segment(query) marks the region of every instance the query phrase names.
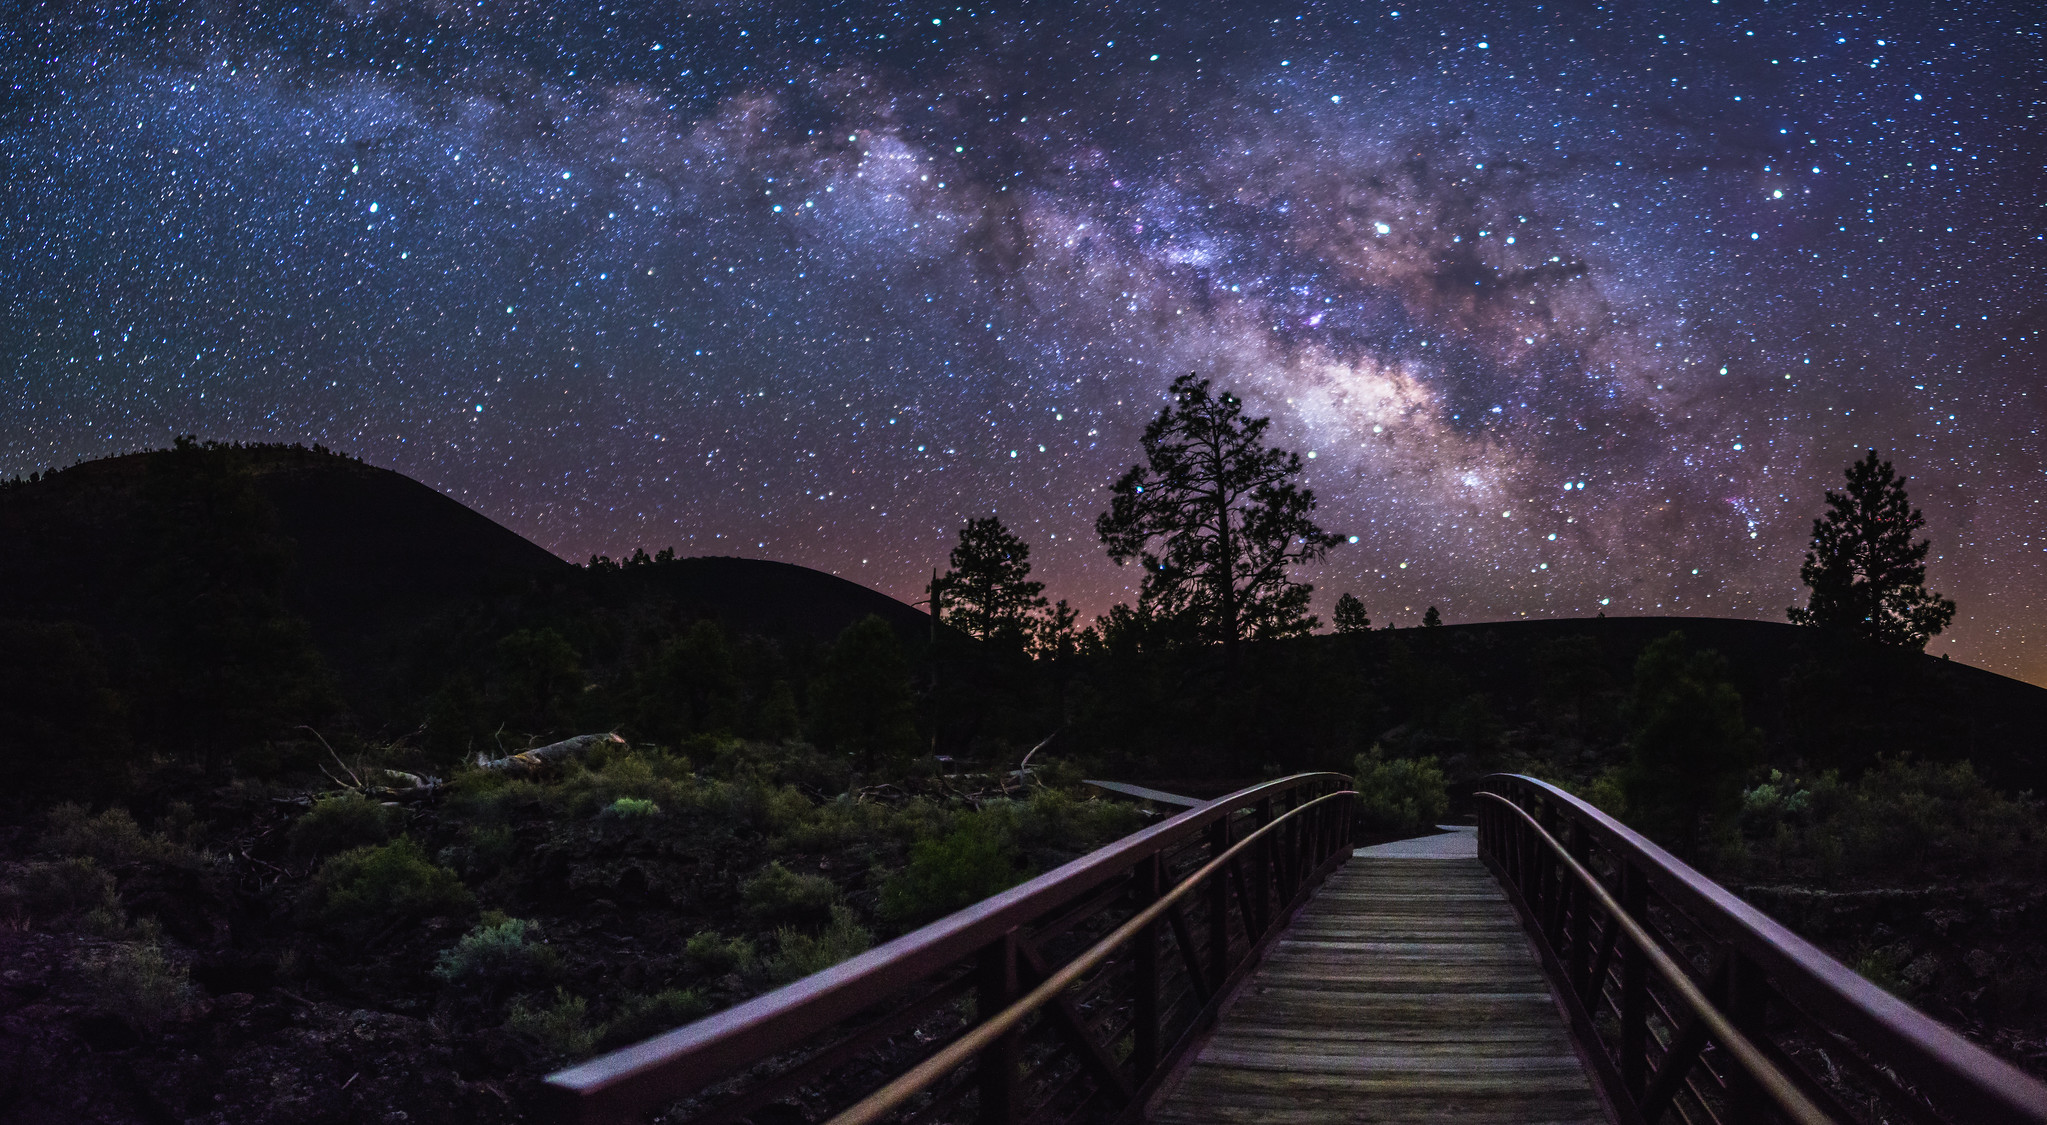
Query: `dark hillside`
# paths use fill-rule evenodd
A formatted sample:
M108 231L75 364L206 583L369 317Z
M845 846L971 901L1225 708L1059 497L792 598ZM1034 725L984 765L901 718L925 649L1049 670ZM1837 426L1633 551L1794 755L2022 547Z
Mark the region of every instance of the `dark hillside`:
M309 621L323 649L352 648L400 617L436 610L451 602L529 585L535 577L569 572L569 564L497 523L408 477L335 454L298 447L266 446L227 450L273 511L277 531L289 540L293 557L285 581L286 606ZM147 566L156 530L151 515L150 476L170 454L151 452L93 461L0 492L0 618L79 621L106 632L123 632L138 569Z
M907 639L928 634L930 616L888 596L839 577L791 563L718 556L676 559L663 565L626 571L635 598L656 598L672 601L681 611L717 620L731 632L831 640L849 625L871 614L880 616Z
M1785 623L1714 618L1618 617L1574 620L1481 623L1372 635L1401 637L1419 659L1443 661L1493 700L1511 725L1535 721L1562 684L1575 681L1625 689L1641 651L1654 640L1681 629L1693 647L1714 649L1724 656L1750 723L1762 730L1773 760L1859 772L1881 756L1904 754L1940 761L1968 759L1993 783L2007 789L2047 790L2047 689L1950 660L1839 641L1817 631Z

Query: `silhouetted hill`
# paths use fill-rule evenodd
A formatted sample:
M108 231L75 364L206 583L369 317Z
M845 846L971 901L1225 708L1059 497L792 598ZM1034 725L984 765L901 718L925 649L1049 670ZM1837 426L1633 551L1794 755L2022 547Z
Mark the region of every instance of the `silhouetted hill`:
M928 637L930 616L888 596L835 575L789 563L722 556L705 556L670 560L639 567L626 566L619 573L621 585L632 600L660 599L685 617L715 619L732 633L831 641L850 624L872 614L883 618L909 643Z
M1446 726L1441 714L1473 696L1482 697L1510 732L1556 726L1557 713L1584 710L1569 732L1594 742L1597 728L1617 729L1636 660L1648 644L1674 631L1682 631L1693 648L1712 648L1726 658L1729 677L1741 693L1748 722L1762 730L1774 760L1857 771L1885 753L1942 760L1968 759L1997 784L2014 789L2047 789L2047 689L1946 659L1847 641L1809 628L1779 622L1658 616L1479 623L1373 632L1359 637L1317 637L1306 642L1318 655L1347 645L1354 658L1386 670L1376 683L1382 695L1419 694L1422 698L1389 698L1384 717L1396 738L1419 729ZM1396 641L1406 652L1396 660L1389 653Z
M308 620L323 650L349 652L400 620L438 611L450 603L529 586L535 579L572 572L569 564L488 518L399 473L331 453L295 447L261 446L225 450L267 503L292 552L284 589L287 607ZM163 471L170 454L160 451L88 462L0 492L0 600L0 618L80 621L107 633L123 633L140 572L149 568L161 528L152 507L152 473Z

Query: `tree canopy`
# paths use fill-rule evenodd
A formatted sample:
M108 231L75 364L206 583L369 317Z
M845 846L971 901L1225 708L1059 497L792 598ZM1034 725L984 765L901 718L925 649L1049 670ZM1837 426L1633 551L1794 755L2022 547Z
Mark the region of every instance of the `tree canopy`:
M1043 583L1030 580L1029 546L993 516L969 520L959 533L959 541L949 554L950 569L938 578L945 622L979 639L1008 641L1021 647L1032 630L1033 615L1046 606Z
M1266 447L1270 418L1247 418L1236 396L1211 393L1210 382L1189 374L1172 383L1169 403L1147 427L1141 439L1146 463L1132 466L1112 487L1112 508L1097 519L1097 532L1118 565L1137 558L1145 569L1137 615L1195 639L1223 645L1226 665L1235 666L1239 641L1296 636L1310 631L1317 621L1306 612L1312 586L1292 580L1290 566L1318 559L1344 538L1324 530L1313 521L1314 494L1295 481L1304 466L1298 454Z
M1826 491L1826 515L1815 519L1810 547L1799 575L1811 592L1808 606L1787 611L1792 623L1838 631L1886 645L1920 649L1952 621L1956 604L1925 587L1925 561L1931 540L1913 541L1926 522L1921 512L1911 507L1902 479L1873 450L1846 470L1846 492Z

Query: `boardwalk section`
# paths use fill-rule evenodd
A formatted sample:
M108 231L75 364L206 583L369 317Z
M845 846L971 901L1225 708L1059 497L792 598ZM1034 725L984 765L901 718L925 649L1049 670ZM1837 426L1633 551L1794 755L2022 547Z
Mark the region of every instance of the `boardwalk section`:
M1353 1125L1439 1122L1591 1125L1609 1120L1526 938L1504 894L1478 859L1372 854L1367 849L1328 879L1223 1014L1219 1026L1149 1120L1162 1125ZM1441 839L1437 848L1470 848L1467 839Z

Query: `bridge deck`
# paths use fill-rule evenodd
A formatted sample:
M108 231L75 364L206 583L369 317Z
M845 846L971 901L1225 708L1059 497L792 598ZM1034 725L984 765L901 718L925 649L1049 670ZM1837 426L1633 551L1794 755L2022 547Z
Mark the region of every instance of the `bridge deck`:
M1368 848L1328 879L1223 1014L1217 1029L1149 1120L1160 1125L1255 1122L1265 1125L1359 1125L1398 1122L1602 1123L1609 1120L1526 938L1503 892L1478 859L1371 855Z

